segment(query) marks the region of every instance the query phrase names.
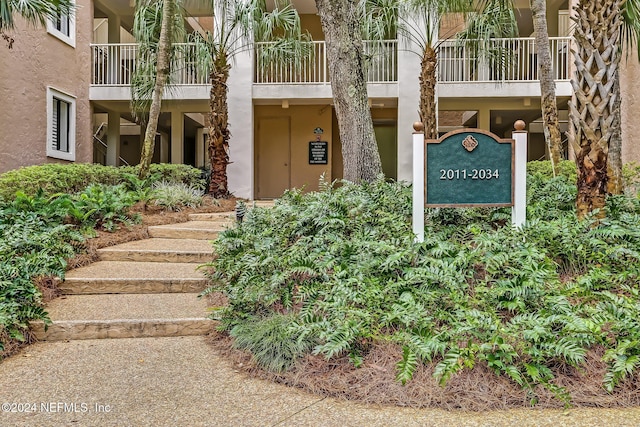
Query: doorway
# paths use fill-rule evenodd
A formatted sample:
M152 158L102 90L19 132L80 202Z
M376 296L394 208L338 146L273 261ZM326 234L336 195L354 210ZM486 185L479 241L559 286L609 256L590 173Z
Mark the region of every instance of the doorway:
M256 177L256 199L271 199L280 197L286 189L290 188L291 182L291 158L290 135L290 117L265 117L259 119L257 133L258 137L256 155L257 172Z
M392 179L397 180L397 125L394 123L380 121L380 122L374 120L374 130L382 165L382 169L384 174L387 179Z

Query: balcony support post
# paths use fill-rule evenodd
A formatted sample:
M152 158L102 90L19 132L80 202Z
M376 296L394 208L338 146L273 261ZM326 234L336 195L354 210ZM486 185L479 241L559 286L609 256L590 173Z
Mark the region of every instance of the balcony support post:
M171 161L172 164L182 164L184 161L184 113L177 111L171 111L171 145L170 143Z
M491 131L491 124L490 120L491 114L489 107L483 106L478 110L477 121L477 127L484 130Z
M205 157L207 152L204 141L204 132L205 128L197 128L196 131L195 151L196 153L196 167L204 167L206 163Z
M253 50L238 54L236 63L230 71L228 83L229 92L228 101L229 125L232 136L232 142L229 148L229 155L230 163L227 168L228 185L229 191L237 197L252 199L255 197L254 188L254 173L255 169L254 154L254 113L252 87L254 57Z
M118 160L120 156L120 113L116 111L108 111L107 139L106 160L106 164L112 166L118 166Z

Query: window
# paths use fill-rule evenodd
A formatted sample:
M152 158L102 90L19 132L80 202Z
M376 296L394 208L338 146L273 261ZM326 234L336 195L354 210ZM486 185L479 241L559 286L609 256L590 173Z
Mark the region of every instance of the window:
M75 115L76 111L75 98L71 96L49 87L47 91L47 156L64 160L75 161Z
M74 16L60 14L55 20L49 20L47 23L47 31L54 36L58 38L71 46L75 47L75 21Z

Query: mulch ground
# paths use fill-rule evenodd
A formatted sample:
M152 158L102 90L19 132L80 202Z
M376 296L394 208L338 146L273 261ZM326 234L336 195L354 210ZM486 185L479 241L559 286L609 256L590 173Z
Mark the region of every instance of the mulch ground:
M485 365L478 363L472 370L466 369L451 377L445 386L441 386L433 376L435 363L418 366L412 380L403 385L395 379L397 362L402 358L402 350L399 346L389 343L374 345L366 355L361 368L355 368L347 356L327 360L321 356L309 355L296 363L292 370L282 373L267 372L256 365L249 353L233 348L233 339L224 333L214 332L209 337L209 341L216 351L232 362L235 368L252 376L303 389L315 394L368 404L389 405L420 408L437 408L451 410L482 411L522 408L563 408L568 406L583 407L625 407L640 406L640 375L636 374L619 385L614 393L608 393L601 384L607 367L601 360L603 350L600 346L590 351L584 367L557 366L554 383L565 387L572 397L569 405L556 397L549 390L539 387L529 392L504 376L498 376Z

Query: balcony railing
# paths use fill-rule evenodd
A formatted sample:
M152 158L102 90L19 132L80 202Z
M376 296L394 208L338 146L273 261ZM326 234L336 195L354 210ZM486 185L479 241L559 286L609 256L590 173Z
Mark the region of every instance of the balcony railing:
M492 39L487 46L483 46L485 54L479 57L470 42L465 43L452 40L441 41L438 56L438 63L439 71L438 80L443 83L462 82L508 82L538 81L538 71L537 56L534 38L508 38L506 39ZM549 37L553 73L555 80L570 80L570 37Z
M493 39L489 45L489 54L478 58L471 44L451 40L441 41L438 56L438 79L440 83L473 82L538 81L536 44L533 38ZM286 63L269 59L270 43L256 43L254 82L258 84L326 84L330 81L329 77L325 43L321 41L310 42L310 54L302 61ZM129 86L136 67L137 44L92 44L92 86ZM369 83L397 83L397 40L377 41L365 41L364 48L368 63L367 78ZM178 54L172 66L171 85L209 85L209 72L197 66L194 44L177 44ZM569 37L552 37L550 41L554 76L556 80L570 80L570 67Z
M131 84L131 80L137 65L136 57L138 53L138 44L92 44L92 79L91 84L97 86L127 86ZM175 60L172 64L170 83L174 85L209 85L209 74L207 70L202 70L197 66L195 50L195 45L184 43L174 45L177 51Z
M254 83L259 84L325 84L330 82L327 60L326 45L324 41L310 42L309 52L304 59L297 61L277 61L272 58L269 51L274 45L270 42L255 43L255 74ZM384 41L364 41L364 51L367 61L367 82L372 83L388 83L397 81L397 40L386 40Z

